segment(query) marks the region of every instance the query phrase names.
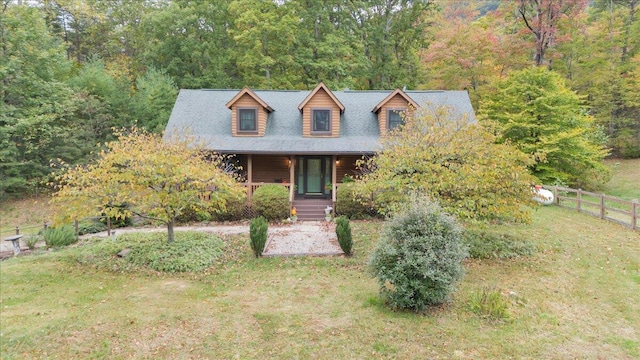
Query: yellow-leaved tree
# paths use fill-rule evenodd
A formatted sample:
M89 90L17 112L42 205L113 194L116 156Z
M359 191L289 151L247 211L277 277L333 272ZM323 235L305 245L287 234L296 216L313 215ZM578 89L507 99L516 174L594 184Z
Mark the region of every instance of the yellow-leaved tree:
M59 205L58 221L103 214L111 217L120 218L136 215L164 223L168 230L168 242L174 242L174 225L177 217L187 209L205 209L215 212L225 211L227 201L241 198L244 194L244 190L232 172L225 171L223 156L206 151L189 137L164 139L160 136L134 128L128 131L116 132L117 140L107 143L95 161L88 164L65 167L64 171L57 175L53 184L57 190L53 195L52 203Z
M370 159L361 161L362 174L359 178L355 193L361 198L374 198L373 206L382 214L389 214L397 210L399 205L415 194L424 194L440 203L447 212L460 218L483 221L500 220L530 222L530 212L526 205L533 205L531 187L537 180L527 172L527 166L531 164L531 158L509 144L495 144L493 135L464 115L456 114L450 107L425 104L412 116L404 118L404 124L381 139L382 151Z

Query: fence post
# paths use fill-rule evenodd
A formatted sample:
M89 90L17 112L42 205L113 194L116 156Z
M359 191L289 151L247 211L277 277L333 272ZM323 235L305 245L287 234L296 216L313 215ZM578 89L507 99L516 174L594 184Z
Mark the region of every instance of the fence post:
M79 223L77 219L78 218L74 219L74 229L76 237L79 235Z
M107 235L110 236L111 234L111 227L110 216L108 216L106 217L107 227Z
M15 234L18 235L19 235L19 228L17 225L15 228Z
M581 198L582 194L581 189L578 189L577 194L577 211L580 212L581 212Z
M638 199L637 199L632 200L631 217L632 215L631 225L632 229L636 229L640 227L638 227L638 210L639 206Z
M560 205L560 200L558 196L558 194L557 185L555 185L554 184L553 189L554 200L557 205Z
M606 195L602 194L600 196L600 219L604 219L605 217L605 196Z

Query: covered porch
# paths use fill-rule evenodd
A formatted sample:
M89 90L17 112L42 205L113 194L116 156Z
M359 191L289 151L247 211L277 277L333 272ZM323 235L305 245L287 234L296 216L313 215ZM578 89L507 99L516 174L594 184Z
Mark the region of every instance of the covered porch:
M297 204L305 200L314 201L325 200L335 206L337 190L345 176L354 176L357 168L356 163L363 155L298 155L276 154L239 154L235 157L242 170L242 176L246 180L244 184L247 189L248 202L251 202L253 192L258 188L266 184L279 184L289 189L289 201L292 205L295 200Z

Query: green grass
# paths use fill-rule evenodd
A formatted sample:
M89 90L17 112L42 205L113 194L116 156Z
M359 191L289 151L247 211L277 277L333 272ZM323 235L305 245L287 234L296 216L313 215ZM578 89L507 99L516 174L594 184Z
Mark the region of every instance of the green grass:
M143 272L116 272L67 261L73 248L14 258L0 262L0 347L3 359L51 358L365 358L605 358L628 359L640 357L640 303L637 296L640 283L640 233L566 209L546 206L535 211L533 225L498 226L494 229L534 243L538 250L534 255L508 259L468 260L465 265L468 272L450 304L422 314L389 311L379 300L375 280L367 273L366 262L380 230L381 222L353 222L354 257L254 258L246 236L225 237L226 249L210 269L200 273L166 274ZM490 321L469 310L469 299L487 287L507 296L508 321Z
M606 164L612 168L612 178L602 189L605 194L618 197L627 200L640 199L640 159L630 159L624 160L618 159L606 160Z

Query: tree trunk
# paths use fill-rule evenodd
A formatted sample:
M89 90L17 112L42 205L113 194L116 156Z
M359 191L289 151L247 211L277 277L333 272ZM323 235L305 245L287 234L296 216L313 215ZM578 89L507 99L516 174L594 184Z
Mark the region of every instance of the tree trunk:
M172 219L167 222L168 234L168 241L169 243L173 243L174 241L174 220Z

